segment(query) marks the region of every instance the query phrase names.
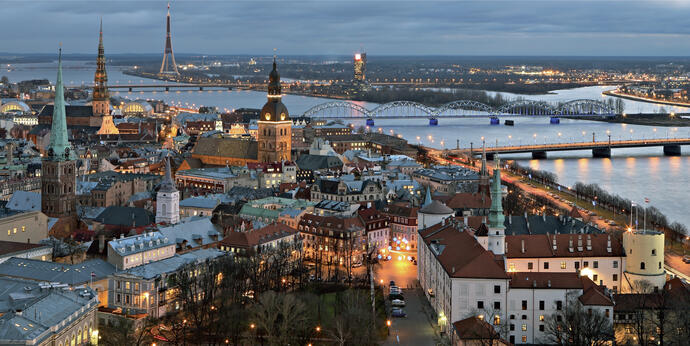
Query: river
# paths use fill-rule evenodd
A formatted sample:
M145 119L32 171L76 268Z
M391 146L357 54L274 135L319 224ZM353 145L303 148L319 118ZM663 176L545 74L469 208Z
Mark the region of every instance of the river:
M662 148L641 148L637 149L613 149L612 159L592 159L590 151L551 153L545 160L531 160L529 155L514 155L508 156L536 168L554 172L562 184L571 185L578 181L598 184L612 192L641 203L647 198L670 218L690 226L690 214L682 203L690 185L690 156L672 157L663 157ZM523 119L515 118L515 126L489 125L488 118L448 119L439 118L439 126L431 127L426 119L400 120L376 120L375 130L389 133L400 134L411 142L442 148L454 148L459 143L460 147L479 146L483 139L490 145L541 143L592 140L593 133L597 140L605 140L610 133L612 139L679 137L690 137L690 128L655 127L562 119L560 125L550 125L548 118ZM217 106L221 109L260 108L266 100L265 93L253 91L208 90L204 91L151 91L141 92L113 91L112 95L132 99L160 99L178 104ZM578 99L597 99L605 101L609 96L604 96L600 93L613 87L594 86L558 91L543 95L522 95L502 93L507 98L521 98L557 102ZM0 71L0 76L7 75L11 81L45 78L55 81L55 64L14 64L8 72L5 65ZM67 61L63 72L66 84L75 85L92 82L95 64ZM293 117L299 115L311 107L330 99L293 95L285 95L283 100ZM650 103L625 100L625 111L629 113L654 113L662 109L678 112L688 112L688 108L655 105ZM125 75L118 69L110 67L108 71L110 83L151 83L151 80ZM364 123L363 119L353 121L357 127ZM361 103L368 108L374 108L374 104Z

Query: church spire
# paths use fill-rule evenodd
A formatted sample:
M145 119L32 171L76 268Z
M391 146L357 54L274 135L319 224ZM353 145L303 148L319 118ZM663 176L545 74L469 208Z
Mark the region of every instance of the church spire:
M110 113L109 96L107 85L107 81L106 60L104 54L102 17L100 23L97 63L97 69L94 78L94 85L92 97L92 106L94 115L107 115Z
M272 70L269 75L268 91L268 95L269 99L274 98L281 98L281 90L280 75L277 70L276 56L274 53L273 61Z
M422 207L424 207L432 203L432 199L430 190L430 186L428 186L426 190L425 200L424 201L422 205Z
M70 148L70 144L68 140L64 94L64 88L62 74L61 47L59 51L58 69L55 90L55 95L49 144L47 148L48 159L63 161L61 160L69 160L73 159L73 154Z

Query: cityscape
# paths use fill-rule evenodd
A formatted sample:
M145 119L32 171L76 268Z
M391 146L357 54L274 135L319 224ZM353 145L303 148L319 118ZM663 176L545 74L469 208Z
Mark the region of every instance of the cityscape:
M687 345L690 338L690 218L685 202L690 184L690 44L690 33L685 26L690 6L683 1L590 2L376 1L362 2L272 1L234 2L201 1L41 2L3 2L3 47L0 51L0 345L304 345L498 346L503 345Z

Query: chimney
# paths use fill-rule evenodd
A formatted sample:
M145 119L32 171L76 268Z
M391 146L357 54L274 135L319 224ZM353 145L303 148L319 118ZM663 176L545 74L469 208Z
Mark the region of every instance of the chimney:
M521 241L521 253L523 253L524 255L525 251L525 243L524 239L522 240Z
M579 235L578 236L578 240L577 247L579 252L583 251L583 247L582 236L581 234Z
M105 246L105 235L101 233L101 234L98 235L99 253L103 253Z
M573 237L569 238L569 252L574 252L573 243L573 239L571 238Z
M548 280L547 283L547 287L550 288L551 286L551 280Z
M543 216L543 221L546 222L546 213L545 210L542 216Z
M552 247L555 252L557 249L557 245L556 236L554 235L552 239Z
M611 237L612 236L608 235L607 244L607 252L610 253L612 252L611 241Z
M592 246L591 235L589 234L587 234L586 247L588 251L590 251L592 250Z

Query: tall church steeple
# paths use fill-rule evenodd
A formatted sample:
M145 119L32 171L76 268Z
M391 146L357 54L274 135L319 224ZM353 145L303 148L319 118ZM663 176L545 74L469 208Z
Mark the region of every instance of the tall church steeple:
M488 172L487 164L486 159L486 154L485 145L483 141L482 151L481 164L479 179L479 185L478 192L484 196L489 195L490 191L490 178Z
M55 160L70 160L74 158L68 138L66 118L66 112L64 96L64 88L62 74L61 47L59 51L58 69L55 90L55 95L53 112L49 145L46 149L48 159Z
M505 228L504 224L505 218L503 214L502 203L502 194L500 170L500 161L496 153L496 166L494 170L491 192L491 205L489 215L488 249L497 255L503 255L505 252Z
M258 124L258 162L272 162L287 161L291 160L291 131L292 125L287 108L282 102L282 98L280 78L277 68L276 58L274 55L272 69L269 75L268 90L267 96L268 100L261 110L261 114Z
M174 182L171 176L170 157L165 157L165 176L161 183L157 194L156 209L156 223L162 223L174 224L178 223L180 219L179 210L179 191L175 186Z
M92 103L93 114L98 116L109 115L110 111L109 95L107 85L107 80L106 62L104 54L102 20L101 18L99 37L97 65L97 69L95 73Z
M60 48L54 105L49 143L42 161L41 190L41 211L48 216L60 218L69 217L76 215L76 165L75 156L68 140L62 71L61 50Z

